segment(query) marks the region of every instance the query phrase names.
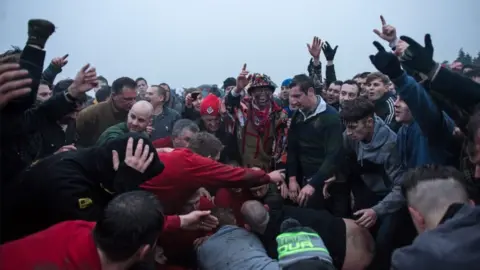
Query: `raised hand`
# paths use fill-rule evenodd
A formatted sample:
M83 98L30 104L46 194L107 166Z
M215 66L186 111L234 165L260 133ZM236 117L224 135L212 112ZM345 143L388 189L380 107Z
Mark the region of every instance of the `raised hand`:
M312 44L308 44L307 42L307 47L310 54L313 58L318 60L319 58L322 46L322 40L315 36L313 39Z
M149 151L149 146L148 144L144 146L143 139L139 139L134 153L133 150L133 138L129 138L126 149L126 154L124 162L126 165L139 172L142 173L146 170L153 160L154 153ZM112 156L113 166L115 170L118 170L120 163L118 153L113 149Z
M401 76L403 72L401 68L399 59L391 52L387 52L383 46L378 42L374 40L373 45L377 48L378 52L374 55L370 55L370 59L372 63L379 71L393 79L397 78Z
M434 48L433 47L430 34L426 34L424 39L425 45L424 47L411 38L406 36L401 36L400 39L406 42L408 46L402 58L402 63L409 68L410 68L425 74L426 75L430 73L436 67L436 63L433 59Z
M247 70L247 64L244 64L242 68L241 72L237 78L236 87L236 91L240 91L244 89L248 84L248 79L249 73Z
M28 70L20 69L20 65L16 63L8 63L6 64L0 64L0 109L1 109L12 100L25 95L31 92L30 85L32 81L28 76Z
M322 47L323 52L327 61L333 61L337 50L338 48L338 46L335 46L335 48L332 48L330 44L327 42L325 42Z
M67 54L62 57L57 57L53 59L52 59L51 63L56 66L60 68L62 68L68 63L68 59L69 54Z
M194 101L192 97L191 93L188 93L185 97L185 105L187 108L191 108L193 105L193 101Z
M72 97L77 98L84 93L97 86L97 75L96 70L94 67L90 67L90 64L85 64L77 74L72 84L69 88L68 90Z
M397 38L396 28L386 23L386 21L383 16L380 16L380 18L382 25L381 31L377 29L374 29L373 32L379 36L381 38L386 41L390 43L395 41Z

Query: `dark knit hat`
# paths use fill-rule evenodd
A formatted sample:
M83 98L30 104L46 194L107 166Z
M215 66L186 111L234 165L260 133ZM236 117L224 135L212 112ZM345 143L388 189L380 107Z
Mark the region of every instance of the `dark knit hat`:
M291 269L320 270L335 269L332 264L332 259L321 237L312 229L308 227L302 227L300 223L297 220L289 218L282 222L280 230L281 230L281 234L277 236L277 240L279 260L279 264L282 269Z
M223 83L223 87L221 88L226 89L228 87L232 86L236 86L236 79L232 77L227 78Z

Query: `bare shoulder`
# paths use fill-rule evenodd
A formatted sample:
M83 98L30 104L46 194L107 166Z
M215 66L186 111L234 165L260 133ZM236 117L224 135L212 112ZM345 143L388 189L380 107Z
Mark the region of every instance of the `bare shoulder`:
M346 227L346 254L343 268L341 268L345 270L354 269L363 269L368 266L371 262L373 258L375 251L375 243L373 238L369 231L366 229L357 225L353 220L349 219L343 219L345 223Z

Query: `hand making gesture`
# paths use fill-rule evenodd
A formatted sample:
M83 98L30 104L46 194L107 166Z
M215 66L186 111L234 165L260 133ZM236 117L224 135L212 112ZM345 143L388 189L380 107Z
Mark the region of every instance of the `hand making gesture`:
M383 16L380 16L380 18L382 25L382 30L374 29L373 32L379 36L381 38L386 41L390 43L398 41L396 29L395 27L386 23L386 21Z
M69 88L68 91L72 97L77 98L83 94L97 86L97 74L95 68L90 66L90 64L86 64L86 65L82 67L75 77L73 82Z
M56 66L60 68L62 68L68 63L68 59L69 54L67 54L62 57L57 57L53 59L52 59L51 63Z
M241 72L237 78L236 87L236 91L239 92L245 88L248 84L248 79L249 73L247 70L247 64L244 64L242 69Z

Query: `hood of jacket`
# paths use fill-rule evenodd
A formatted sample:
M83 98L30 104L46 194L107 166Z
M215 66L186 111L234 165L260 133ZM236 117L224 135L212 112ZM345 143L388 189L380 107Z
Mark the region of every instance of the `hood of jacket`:
M83 167L85 174L92 179L98 179L100 183L106 189L113 192L118 193L129 191L126 187L133 186L137 187L142 183L161 173L164 169L164 165L159 159L155 148L149 139L144 135L137 133L126 133L113 140L99 146L95 146L79 151L72 159ZM117 171L114 170L113 166L112 151L115 150L118 154L120 163L118 169L127 166L124 161L126 156L126 150L129 138L134 138L132 150L133 154L140 139L143 139L144 145L149 145L149 152L153 154L153 159L151 163L144 173L129 174L132 176L121 177L117 177ZM136 183L124 183L125 179L132 179ZM127 174L128 170L124 170L119 173ZM116 181L122 181L122 183L116 183ZM133 169L129 171L132 173Z
M479 249L480 251L480 218L480 208L468 205L464 205L450 218L434 229L420 234L415 240L412 245L396 250L393 255L392 260L392 269L400 270L415 269L430 269L443 270L452 269L471 270L478 269L480 262Z
M375 120L374 132L373 137L371 141L367 143L360 141L358 144L357 154L357 158L360 162L365 159L369 160L373 162L378 163L375 161L383 162L383 157L379 156L379 152L384 145L388 143L396 143L397 137L395 133L390 129L380 117L375 116L374 120ZM390 149L389 147L385 150ZM379 157L381 160L378 160Z

